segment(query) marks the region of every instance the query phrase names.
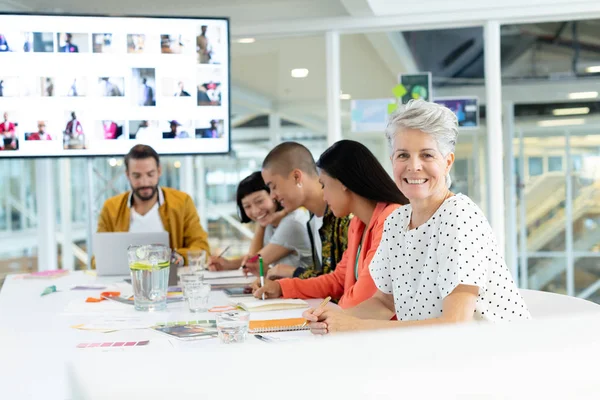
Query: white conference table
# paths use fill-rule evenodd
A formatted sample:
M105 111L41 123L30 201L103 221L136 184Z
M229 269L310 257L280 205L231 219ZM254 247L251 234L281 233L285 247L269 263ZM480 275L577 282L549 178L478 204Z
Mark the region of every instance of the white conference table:
M97 317L89 313L81 315L64 314L65 309L73 311L72 301L85 299L90 293L65 292L39 297L42 290L52 283L60 288L101 281L82 273L74 273L70 276L50 281L24 281L9 277L0 294L0 399L132 399L236 398L255 399L284 398L288 400L312 398L377 399L415 398L482 399L598 399L597 361L600 357L600 314L594 310L506 324L467 324L353 333L318 337L305 331L274 334L281 338L281 343L267 343L251 338L241 345L222 345L215 339L185 342L146 330L124 331L106 334L78 331L68 327ZM100 349L76 349L78 343L92 341L133 341L150 339L150 345L141 347ZM302 310L255 313L252 319L263 319L299 316ZM176 320L201 316L187 313L181 304L169 308L163 315ZM212 303L218 305L226 298L216 293Z
M0 398L29 398L66 399L70 397L65 375L65 366L74 356L78 358L100 352L128 352L132 353L172 352L174 362L186 352L208 347L233 346L269 345L249 335L245 344L222 345L217 338L183 341L149 329L130 329L107 333L73 329L73 325L92 323L108 317L123 317L152 322L164 322L215 319L216 313L190 313L185 302L169 303L166 311L145 313L137 311L130 305L107 300L97 303L85 303L86 297L99 297L100 292L110 290L112 285L124 282L122 277L98 277L83 271L77 271L56 279L24 279L17 275L8 276L0 293L0 369ZM124 348L76 348L79 343L106 342L129 342L149 340L149 345ZM251 320L300 317L304 309L256 312L251 313ZM281 341L311 340L312 336L309 331L271 333L267 334ZM212 291L209 307L227 305L232 300L221 291ZM106 284L107 289L75 291L70 289L74 285ZM42 297L42 290L51 285L55 285L59 291ZM319 300L310 300L308 304L317 305Z

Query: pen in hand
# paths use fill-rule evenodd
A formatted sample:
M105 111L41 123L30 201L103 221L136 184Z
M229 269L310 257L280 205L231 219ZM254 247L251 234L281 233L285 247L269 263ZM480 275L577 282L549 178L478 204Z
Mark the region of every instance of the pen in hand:
M313 313L318 310L324 308L331 299L331 297L329 296L323 300L313 311ZM312 321L306 320L302 326L303 327Z
M227 246L220 254L218 257L219 258L223 257L225 253L229 250L230 246Z
M259 256L260 255L257 255L247 260L246 263L252 263L256 261L257 261L257 260ZM242 264L242 269L246 269L247 268L245 264L245 262L243 266Z
M258 257L259 261L259 270L261 287L264 287L264 273L263 260L259 253ZM265 295L263 291L262 296L262 300L265 300Z

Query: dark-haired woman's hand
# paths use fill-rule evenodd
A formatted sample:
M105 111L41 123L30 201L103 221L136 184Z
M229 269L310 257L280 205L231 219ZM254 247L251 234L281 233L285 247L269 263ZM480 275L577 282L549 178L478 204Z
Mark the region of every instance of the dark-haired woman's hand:
M231 270L239 268L239 265L235 265L233 261L220 257L210 256L209 260L208 269L210 271L214 271Z

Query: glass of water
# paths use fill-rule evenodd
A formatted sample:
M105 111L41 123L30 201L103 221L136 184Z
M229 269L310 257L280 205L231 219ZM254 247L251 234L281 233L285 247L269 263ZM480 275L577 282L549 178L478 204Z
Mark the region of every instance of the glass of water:
M155 311L164 310L167 305L167 295L171 249L162 245L149 245L133 246L128 247L128 258L134 296L134 306L137 311Z
M207 256L205 250L188 250L187 255L188 265L191 271L196 272L201 272L207 269Z
M211 285L204 282L200 281L198 282L190 282L185 286L185 290L184 295L188 305L190 312L206 312L208 309L208 303L211 290Z
M219 313L216 320L219 339L223 343L227 344L234 343L243 343L245 340L248 332L249 324L249 318L250 314L248 312L240 310L233 310L235 311L230 311Z

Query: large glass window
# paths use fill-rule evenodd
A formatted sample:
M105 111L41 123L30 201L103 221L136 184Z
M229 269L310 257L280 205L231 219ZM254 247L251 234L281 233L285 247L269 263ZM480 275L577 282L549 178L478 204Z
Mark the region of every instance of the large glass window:
M517 218L515 233L520 237L526 236L525 247L519 246L518 251L521 262L520 269L526 268L527 286L532 289L547 290L598 299L593 289L600 279L600 274L594 266L600 265L600 257L596 259L600 242L598 223L596 187L599 181L600 151L598 116L600 112L598 92L589 89L600 85L600 77L595 66L600 64L597 49L588 45L588 35L600 27L599 20L512 25L502 27L502 54L503 100L514 104L514 148L518 163L517 174L522 170L524 177L517 179L519 199L516 212L517 216L525 215L525 220Z

